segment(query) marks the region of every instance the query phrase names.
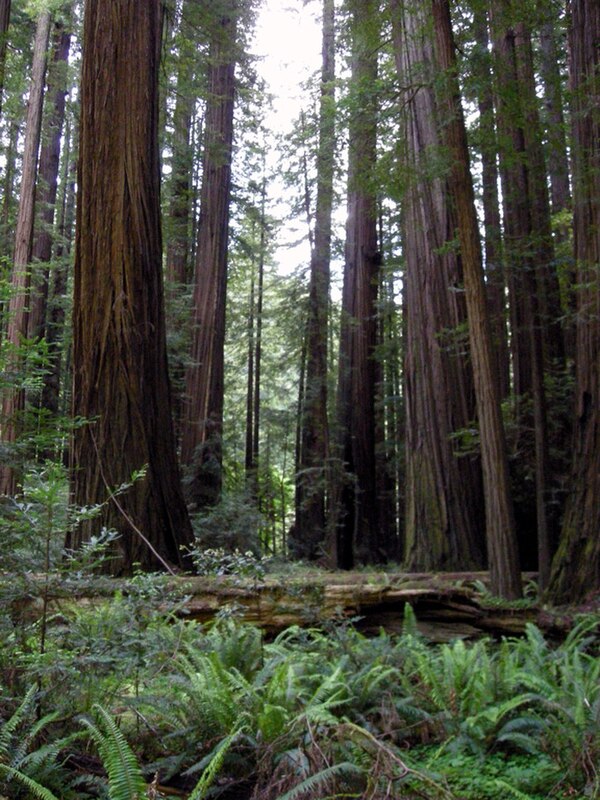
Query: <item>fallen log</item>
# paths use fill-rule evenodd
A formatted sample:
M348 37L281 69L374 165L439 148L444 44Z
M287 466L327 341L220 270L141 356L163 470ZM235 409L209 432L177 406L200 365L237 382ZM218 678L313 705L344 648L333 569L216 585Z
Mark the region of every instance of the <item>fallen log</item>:
M406 603L412 606L419 630L432 641L447 641L453 638L473 638L488 634L493 637L522 635L528 622L534 622L551 635L559 635L567 624L530 601L507 604L496 601L480 589L487 584L488 573L390 573L310 571L291 575L269 575L260 580L227 576L212 577L182 576L164 579L163 589L184 598L179 605L178 613L200 623L208 623L220 612L227 609L241 619L262 628L269 637L291 626L318 627L336 622L351 622L362 632L371 635L382 629L390 633L401 633ZM118 591L125 595L136 590L123 579L100 578L77 584L35 576L30 582L30 587L13 607L21 618L39 618L45 602L49 613L68 617L69 606L104 602ZM535 573L526 573L523 580L535 580Z

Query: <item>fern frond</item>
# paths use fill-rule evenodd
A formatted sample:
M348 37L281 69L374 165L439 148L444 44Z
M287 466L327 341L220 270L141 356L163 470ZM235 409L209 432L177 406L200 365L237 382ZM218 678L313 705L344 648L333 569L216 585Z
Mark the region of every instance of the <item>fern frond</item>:
M212 785L223 764L228 751L238 735L239 731L235 731L220 742L214 750L209 763L205 769L200 779L189 796L187 800L204 800L208 791Z
M58 800L58 798L49 790L34 780L18 770L10 768L0 764L0 774L4 774L8 780L16 780L28 789L30 793L41 800Z
M12 760L10 751L13 734L22 722L27 719L31 712L36 691L36 687L32 686L27 692L25 696L15 711L9 719L2 723L0 730L0 759L8 760Z
M304 796L313 797L320 796L316 794L317 790L329 781L338 777L354 777L358 778L363 777L364 773L360 768L349 762L343 762L322 770L308 777L290 790L277 798L277 800L297 800Z
M97 724L87 719L81 720L88 730L98 749L99 754L108 775L108 781L110 800L140 800L146 795L146 783L136 757L119 727L107 711L98 704L93 707L97 717Z

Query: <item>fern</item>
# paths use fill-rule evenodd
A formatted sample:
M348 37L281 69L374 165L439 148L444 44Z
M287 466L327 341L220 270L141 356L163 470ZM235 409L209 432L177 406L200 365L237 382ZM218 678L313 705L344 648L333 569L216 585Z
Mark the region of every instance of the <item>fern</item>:
M16 769L7 767L0 763L0 774L5 775L7 780L13 781L17 781L29 790L30 793L41 800L58 800L58 798L49 790L30 777Z
M208 791L213 783L222 766L228 751L238 735L239 731L235 731L220 742L215 749L208 764L203 773L199 781L188 798L188 800L204 800Z
M141 800L146 794L146 783L136 757L122 732L115 721L101 705L97 704L93 707L96 714L96 723L84 718L82 722L86 727L97 747L101 759L108 776L109 800Z
M317 792L324 786L335 778L344 777L351 777L360 778L364 776L363 771L352 763L348 762L344 762L328 767L308 777L290 790L277 798L277 800L297 800L303 796L314 797L320 796Z

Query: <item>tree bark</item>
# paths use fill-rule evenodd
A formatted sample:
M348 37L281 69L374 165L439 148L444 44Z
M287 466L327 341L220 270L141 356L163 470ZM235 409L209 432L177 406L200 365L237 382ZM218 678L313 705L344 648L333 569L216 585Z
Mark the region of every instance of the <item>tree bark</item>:
M486 516L486 536L491 588L492 592L506 599L521 597L522 590L505 439L501 415L498 382L493 356L490 322L483 276L481 249L470 167L468 145L457 77L455 51L448 0L432 0L432 13L435 31L438 64L445 74L441 103L444 110L442 136L449 148L453 166L448 180L451 197L455 206L468 316L470 349L474 373L481 447Z
M431 4L423 2L402 4L401 0L391 0L395 61L404 91L408 183L403 206L403 249L405 256L406 326L405 386L406 406L406 561L411 569L448 569L483 564L485 545L485 519L480 456L471 453L458 456L452 438L470 430L475 414L473 375L460 336L467 323L461 262L455 244L457 218L449 199L449 187L445 176L451 166L444 161L445 144L440 137L440 114L434 90L434 80L439 70L430 36Z
M28 104L19 207L16 229L14 255L6 339L13 351L10 356L6 372L17 377L23 358L19 353L23 338L27 336L28 305L30 290L30 267L34 222L38 157L40 142L47 52L51 21L50 12L42 12L38 20L34 44L31 84ZM24 391L15 384L4 388L0 421L0 438L5 445L11 446L17 441L19 430L19 417L24 409ZM11 495L16 492L16 474L12 465L5 463L0 466L0 494Z
M200 214L196 260L193 321L192 364L187 373L182 432L182 460L189 470L187 485L188 498L195 508L215 505L220 497L222 482L222 447L225 311L227 279L227 261L235 85L236 1L231 0L213 30L210 53L209 88L207 104Z
M306 334L306 368L301 409L300 451L296 479L296 516L294 534L290 539L291 548L299 557L311 560L323 554L326 535L326 473L329 451L328 396L327 386L328 374L328 326L333 187L335 156L335 12L333 0L323 0L321 93L319 112L319 141L317 159L317 189L314 241L311 255L308 314Z
M11 4L11 0L0 0L0 113L2 109L2 99L4 84L6 55L8 39L7 37L10 18Z
M576 602L584 598L588 592L597 591L600 581L600 426L600 204L600 118L598 111L600 104L600 5L594 0L570 0L570 68L572 95L571 105L573 161L574 254L578 272L577 283L576 413L573 444L573 469L559 548L554 558L549 595L556 602Z
M516 502L521 556L525 568L539 567L543 583L548 579L551 539L548 505L552 484L549 453L550 446L545 383L546 372L560 373L564 365L564 344L560 321L562 317L551 230L547 182L535 85L530 34L525 24L505 1L493 5L498 96L498 118L501 137L500 157L505 221L505 250L511 262L509 277L514 385L518 434L516 445L520 454L516 468L518 485L522 486L528 470L535 474L535 491L521 491ZM529 534L534 528L538 530L536 540Z
M377 295L381 255L378 250L376 197L372 181L376 160L377 106L372 90L377 77L376 48L370 34L375 24L377 9L375 0L355 0L351 5L352 63L352 84L355 95L349 126L348 199L339 366L338 397L339 453L344 474L339 492L339 506L334 513L337 563L342 568L351 568L356 560L360 563L377 563L385 559L385 532L381 529L378 505L375 448L375 398L377 387L377 375L375 350L377 342Z
M510 364L506 315L507 311L505 294L506 286L502 247L502 233L498 183L498 147L494 106L493 80L489 55L489 41L487 17L484 8L476 7L474 11L474 22L477 50L477 59L474 65L478 78L479 142L482 166L482 198L484 231L485 273L495 358L501 398L507 398L510 392Z
M42 143L39 160L37 202L37 220L32 250L33 270L33 283L28 320L28 338L35 339L43 337L46 321L49 273L48 265L51 260L54 239L53 230L58 183L61 142L64 121L67 89L66 81L67 77L66 72L70 47L71 35L62 21L55 23L53 60L49 72L47 93L51 98L51 107L48 111L42 132Z
M181 490L173 430L166 354L160 216L160 181L158 135L158 80L162 10L160 0L87 0L84 21L73 326L73 415L87 422L75 430L71 454L72 499L77 507L101 506L97 516L80 524L67 538L67 547L77 548L105 527L116 530L120 536L111 546L111 557L101 568L114 574L130 573L138 564L144 570L184 564L182 547L191 543L193 536Z

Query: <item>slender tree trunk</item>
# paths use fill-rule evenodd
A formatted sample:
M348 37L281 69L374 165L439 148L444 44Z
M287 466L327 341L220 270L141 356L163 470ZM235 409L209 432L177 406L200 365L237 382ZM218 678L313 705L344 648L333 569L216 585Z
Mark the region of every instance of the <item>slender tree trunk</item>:
M10 20L11 0L0 0L0 113L2 109L2 98L4 85L6 53L8 39L7 35Z
M497 143L493 90L493 82L489 57L489 42L487 16L484 9L477 7L474 12L474 23L477 41L478 56L476 66L479 80L478 99L480 148L482 164L482 195L485 237L485 270L494 349L501 398L507 398L510 392L510 364L506 318L505 280L501 236L501 218L498 188Z
M196 261L193 322L192 364L187 373L184 415L182 429L182 461L190 470L187 487L189 500L197 508L215 505L220 497L222 482L222 443L225 313L227 277L227 261L235 84L236 2L231 0L228 9L215 26L210 54L209 87L206 116L203 175Z
M263 177L261 189L261 199L258 268L256 294L256 307L255 330L253 408L252 460L253 468L255 472L257 489L258 491L258 477L260 450L261 389L262 345L264 293L265 239L266 181Z
M554 559L549 594L555 602L579 602L588 592L597 591L600 581L600 426L600 204L600 117L597 112L600 105L600 5L594 0L571 0L570 63L572 102L574 245L578 273L577 280L576 413L573 444L573 468L560 545Z
M540 73L544 88L544 102L546 113L547 157L548 173L550 181L552 213L556 214L571 208L570 171L567 152L566 127L564 112L565 105L563 87L563 77L560 70L559 48L553 10L542 0L539 5L546 18L540 30Z
M485 515L480 457L472 454L458 454L453 448L453 437L468 429L476 414L473 375L457 332L465 327L467 318L464 294L458 290L463 282L462 266L454 244L458 222L450 198L445 169L440 169L440 156L447 144L440 136L440 113L433 88L438 69L430 36L431 4L423 2L402 4L400 0L391 0L394 46L398 72L405 91L407 159L410 181L403 204L403 246L406 264L405 282L406 334L405 378L406 416L406 561L411 569L454 569L483 564L485 548Z
M309 298L306 338L306 368L301 417L301 440L296 479L296 521L290 545L300 558L314 559L321 555L325 544L326 530L326 467L329 455L328 394L327 389L328 369L327 354L331 238L335 149L335 19L334 0L323 0L321 93L319 115L319 142L317 158L317 190L314 241L311 254Z
M30 282L30 268L35 208L37 169L40 140L47 52L51 20L50 12L42 12L38 20L34 44L31 87L29 96L22 170L19 210L16 228L15 245L11 286L12 292L8 310L7 341L14 350L6 373L17 375L22 361L17 351L27 333L27 325ZM18 437L19 417L24 408L24 392L16 386L8 386L4 391L0 421L0 438L5 445L13 445ZM16 474L11 465L5 463L0 466L0 494L13 495L16 489Z
M246 486L252 495L256 497L256 480L254 458L254 446L253 442L254 428L253 418L254 406L254 387L255 383L254 372L255 342L255 265L253 256L251 267L249 306L247 329L248 337L247 366L247 374L245 444L245 464Z
M10 277L10 268L5 264L13 258L14 244L12 217L14 209L14 188L16 169L17 150L20 127L20 121L12 120L9 128L8 143L5 152L5 164L1 213L0 244L0 252L7 261L0 267L0 275L6 282ZM6 331L8 320L7 316L8 302L3 299L0 303L0 341L2 341Z
M539 11L543 14L544 20L540 30L540 74L544 88L545 122L547 162L550 190L551 208L554 215L571 211L570 169L566 138L565 105L563 86L564 80L561 71L559 54L561 45L558 41L554 7L539 2ZM554 226L554 236L558 256L563 265L563 272L567 276L566 287L566 304L570 313L563 325L566 355L573 360L575 355L576 271L571 252L567 255L566 250L569 237L569 226L566 220L562 223Z
M518 326L514 335L513 355L519 436L517 444L522 453L516 469L530 468L535 472L535 495L524 493L518 504L521 554L524 568L539 568L543 584L548 578L551 543L548 508L552 477L550 469L548 424L544 377L549 368L557 374L564 367L564 345L560 320L562 316L557 276L555 269L546 175L533 67L530 35L524 23L512 15L514 10L504 3L494 5L495 48L497 53L498 116L503 132L500 156L504 201L506 250L512 262L510 287L512 318ZM532 412L527 411L526 396L531 398ZM537 539L533 540L529 533L536 525Z
M61 142L64 120L67 89L66 82L67 78L66 71L70 47L71 34L64 26L64 22L58 22L55 27L55 40L53 61L49 71L48 94L51 98L51 107L48 111L42 133L42 146L40 152L38 175L37 208L37 221L32 251L33 267L36 286L32 287L28 323L28 338L35 339L42 337L45 329L49 273L48 265L51 260L54 239L53 230L58 182Z
M160 180L158 134L158 78L162 17L160 0L87 0L84 21L73 326L73 415L88 422L75 430L72 448L72 501L79 507L101 506L97 516L80 524L67 538L67 547L77 548L106 526L121 534L111 548L111 558L102 567L113 574L130 573L137 564L144 570L184 564L183 546L190 545L193 536L182 493L175 448L166 354L160 214Z
M63 299L67 292L71 246L74 225L76 182L76 162L70 163L70 132L67 131L63 157L65 166L63 178L63 198L60 207L60 217L58 225L59 241L56 250L56 265L51 286L49 309L45 333L48 350L49 367L44 377L44 386L42 392L42 407L46 409L53 415L58 414L60 408L61 378L63 371L63 345L65 325L65 308Z
M178 53L178 62L175 106L173 116L172 170L170 180L171 187L166 254L167 280L177 285L187 284L191 278L188 267L190 259L190 241L191 181L193 169L193 155L191 141L192 118L196 101L195 92L192 84L196 54L194 38L189 19L192 12L192 0L185 0L181 9L181 20L179 33L180 45Z

